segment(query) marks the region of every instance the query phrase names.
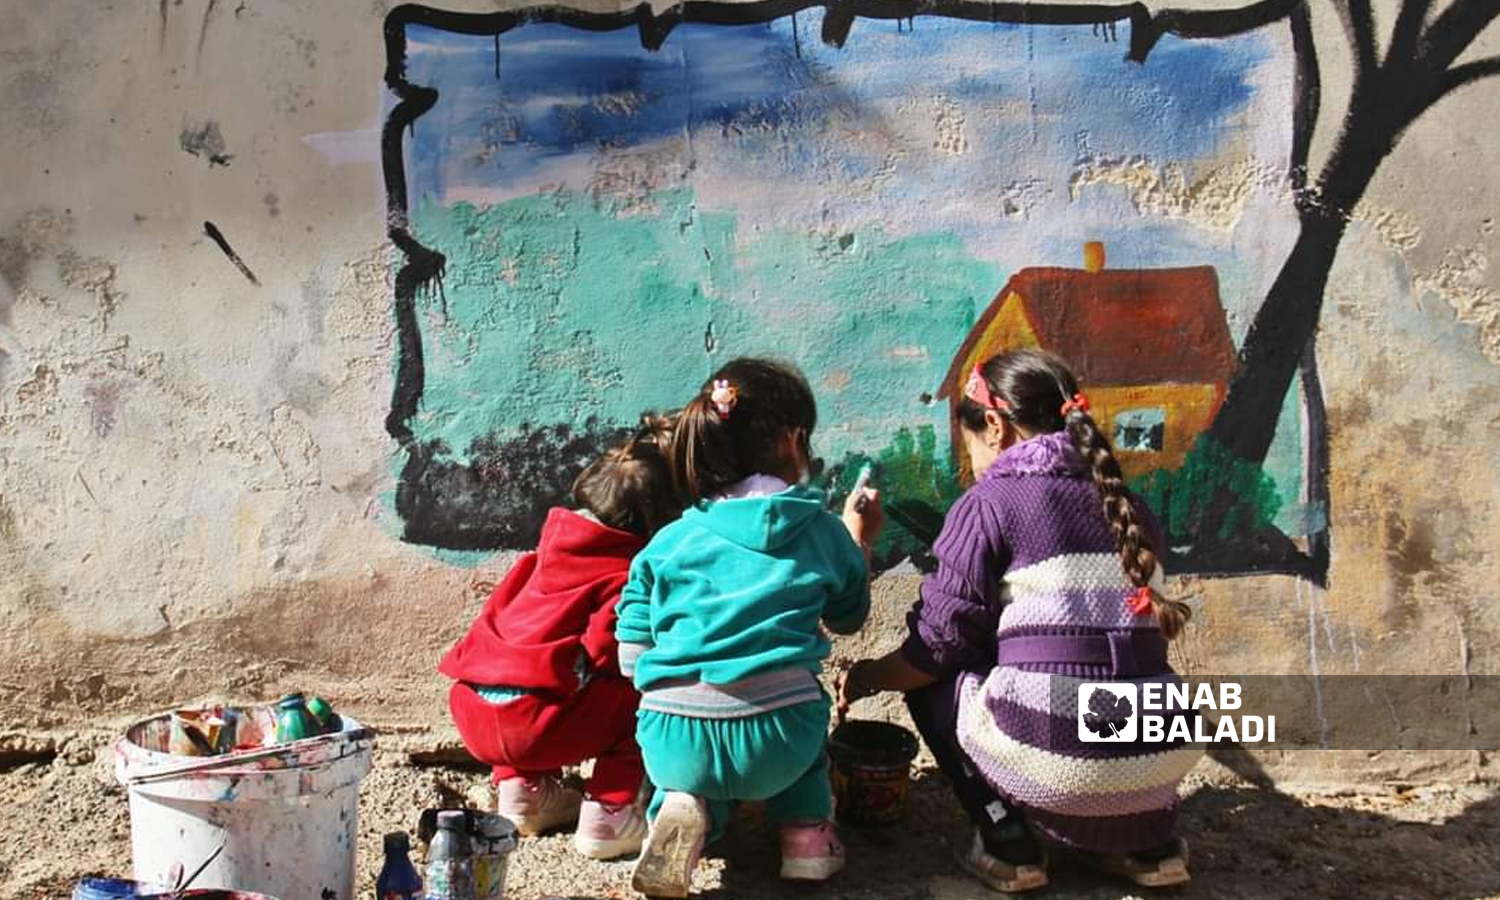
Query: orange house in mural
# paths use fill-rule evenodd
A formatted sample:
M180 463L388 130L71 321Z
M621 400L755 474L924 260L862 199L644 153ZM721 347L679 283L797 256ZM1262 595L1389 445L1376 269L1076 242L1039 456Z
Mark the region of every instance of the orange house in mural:
M1223 401L1236 358L1218 288L1217 272L1210 266L1162 269L1105 269L1103 246L1091 243L1085 247L1085 268L1033 267L1016 272L984 311L955 357L938 395L956 405L969 371L978 362L1002 350L1039 346L1068 360L1091 400L1093 417L1109 435L1123 469L1129 477L1181 465L1199 434L1206 430ZM953 434L954 456L963 461L962 442Z

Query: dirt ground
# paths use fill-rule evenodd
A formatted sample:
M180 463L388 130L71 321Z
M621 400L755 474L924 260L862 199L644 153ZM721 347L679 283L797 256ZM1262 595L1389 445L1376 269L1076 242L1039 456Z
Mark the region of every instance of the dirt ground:
M1396 898L1400 900L1500 898L1500 790L1493 786L1459 785L1375 792L1285 793L1271 788L1191 781L1184 786L1183 831L1192 844L1194 882L1166 897L1226 900L1318 900L1322 898ZM774 838L752 806L743 809L725 840L711 848L696 883L703 899L878 898L885 900L978 900L996 897L960 873L953 859L969 835L942 775L924 766L916 772L905 826L863 831L846 829L849 869L824 886L803 889L777 882ZM0 807L4 813L4 840L0 842L0 898L68 898L75 879L89 874L129 875L129 824L125 793L114 781L106 735L63 744L56 758L0 772ZM371 898L383 832L414 827L419 810L484 796L484 774L470 769L414 765L408 753L377 749L374 767L361 786L358 897ZM629 862L599 863L574 855L566 835L525 840L512 858L509 898L630 898ZM1039 896L1071 900L1122 900L1152 893L1085 870L1065 858L1052 865L1053 885Z

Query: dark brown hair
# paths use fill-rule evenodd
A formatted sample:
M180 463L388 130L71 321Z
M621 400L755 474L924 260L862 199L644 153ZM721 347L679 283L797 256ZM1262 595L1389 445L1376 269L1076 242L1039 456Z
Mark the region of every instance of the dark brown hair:
M672 483L672 476L664 448L674 424L670 418L647 413L634 434L623 444L605 452L578 475L572 486L572 498L575 505L592 513L601 523L648 538L680 515L682 507Z
M993 397L1003 400L1009 408L994 411L1013 424L1035 434L1066 431L1074 448L1088 464L1103 505L1103 511L1128 578L1136 587L1150 590L1152 609L1163 633L1169 640L1178 636L1191 615L1191 609L1179 600L1166 598L1149 585L1158 567L1158 556L1146 534L1109 441L1087 410L1073 407L1064 416L1063 405L1080 392L1078 381L1061 358L1043 351L1026 349L1001 353L985 361L979 368ZM954 411L961 426L972 432L983 432L987 429L986 409L964 396Z
M710 376L693 399L679 413L669 452L673 476L679 491L693 503L711 496L754 474L777 474L789 465L782 448L786 433L799 432L804 443L811 435L817 420L816 402L807 380L794 365L776 360L744 357L732 360ZM718 381L726 382L736 395L731 410L721 416L711 396Z

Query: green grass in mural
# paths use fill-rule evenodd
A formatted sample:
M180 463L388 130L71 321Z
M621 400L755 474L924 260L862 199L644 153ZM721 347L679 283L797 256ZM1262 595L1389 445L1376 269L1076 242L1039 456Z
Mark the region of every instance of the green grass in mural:
M1140 495L1157 514L1169 541L1175 544L1193 542L1199 522L1206 520L1207 505L1219 498L1232 498L1232 502L1219 524L1218 539L1227 539L1237 534L1248 536L1272 527L1283 502L1276 483L1260 465L1240 460L1207 434L1199 437L1180 468L1173 470L1159 469L1131 481L1130 487Z

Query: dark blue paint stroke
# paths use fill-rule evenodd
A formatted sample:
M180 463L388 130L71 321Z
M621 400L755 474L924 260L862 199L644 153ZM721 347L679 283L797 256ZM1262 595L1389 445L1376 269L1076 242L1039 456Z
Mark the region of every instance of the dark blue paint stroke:
M501 36L500 78L495 78L494 40L411 27L410 78L439 89L439 104L422 120L410 158L415 182L423 193L442 194L453 165L464 183L509 184L524 181L528 174L549 160L606 147L625 147L733 122L753 126L791 127L822 120L825 98L809 68L797 59L793 46L764 25L734 26L684 25L674 31L667 45L655 53L642 48L634 28L596 34L548 23L520 27Z
M914 32L896 33L893 22L858 20L843 50L816 41L822 11L806 10L799 18L800 44L794 42L790 19L746 26L680 25L659 51L645 51L634 28L592 33L546 22L523 26L501 35L500 78L495 77L494 38L469 36L411 26L410 80L438 88L439 104L419 123L408 162L417 192L442 197L449 185L521 186L548 162L605 148L627 148L706 128L774 129L789 140L781 151L790 176L802 162L833 149L819 125L836 106L846 106L857 114L891 98L946 95L965 107L1021 101L1044 113L1066 110L1069 122L1037 151L1058 162L1077 158L1076 135L1086 132L1093 152L1171 160L1212 155L1223 133L1222 122L1252 99L1247 74L1269 55L1267 41L1257 35L1214 41L1186 41L1166 36L1144 65L1124 60L1128 25L1110 42L1086 26L994 25L957 20L921 19ZM1006 123L1002 128L1017 133L1024 123Z

